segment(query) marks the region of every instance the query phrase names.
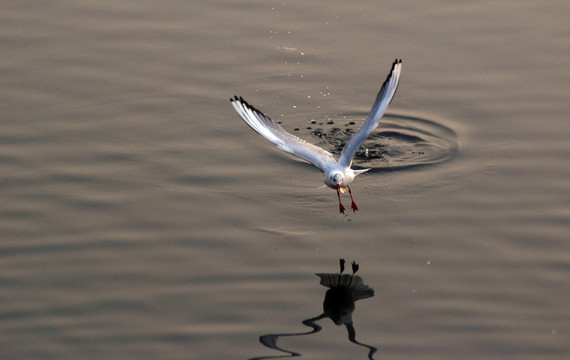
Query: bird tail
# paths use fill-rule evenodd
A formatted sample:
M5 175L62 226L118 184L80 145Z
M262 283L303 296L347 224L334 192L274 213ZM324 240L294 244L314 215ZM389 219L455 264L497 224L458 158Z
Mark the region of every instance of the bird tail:
M370 168L366 168L368 169L354 170L353 170L356 178L357 175L359 175L372 169Z

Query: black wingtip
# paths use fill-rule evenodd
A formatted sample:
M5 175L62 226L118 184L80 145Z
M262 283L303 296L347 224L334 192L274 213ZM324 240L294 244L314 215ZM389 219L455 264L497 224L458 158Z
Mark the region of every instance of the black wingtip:
M388 82L392 76L395 68L397 65L402 63L402 60L397 58L396 58L392 65L390 72L385 80L382 85L381 88L380 92L382 92L382 90Z
M270 119L269 117L264 114L259 110L253 106L251 105L240 96L234 95L234 97L229 99L232 103L237 102L242 106L248 109L265 118Z
M394 69L396 65L400 64L402 63L402 59L400 59L396 58L392 65L392 69Z

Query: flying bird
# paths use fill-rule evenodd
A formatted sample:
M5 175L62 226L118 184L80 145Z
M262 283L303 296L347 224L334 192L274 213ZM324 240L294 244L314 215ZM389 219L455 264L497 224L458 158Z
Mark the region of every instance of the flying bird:
M351 168L354 155L365 140L378 125L381 118L386 111L396 92L400 78L402 66L402 59L397 59L393 62L391 70L378 93L366 120L361 127L352 137L343 149L338 161L334 159L333 154L315 145L311 144L288 132L270 118L246 102L242 97L234 96L230 101L235 110L240 116L251 128L281 149L311 163L323 172L323 181L326 186L336 190L338 198L340 213L344 214L345 208L342 203L340 194L348 190L351 200L351 208L354 212L359 209L353 198L350 186L356 176L371 169L365 169L355 170Z

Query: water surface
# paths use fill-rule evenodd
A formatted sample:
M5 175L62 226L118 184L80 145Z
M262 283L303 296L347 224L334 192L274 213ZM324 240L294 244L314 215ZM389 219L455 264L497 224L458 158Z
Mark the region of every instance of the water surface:
M335 273L339 257L360 263L360 274L376 295L358 303L352 316L357 340L377 349L375 359L566 359L570 349L570 246L569 119L570 115L569 7L566 1L473 2L343 1L284 2L126 1L16 2L2 7L0 109L3 115L0 136L0 267L1 279L0 346L5 359L242 359L285 355L258 342L261 335L308 332L302 321L322 313L325 290L314 273ZM384 121L368 142L373 157L356 159L356 166L374 168L357 179L351 188L361 211L339 215L334 190L322 189L319 171L280 152L244 124L230 106L229 98L238 94L298 136L332 150L348 136L341 131L360 126L395 57L404 59L401 84ZM369 350L350 342L345 328L323 318L321 331L310 336L280 338L278 345L312 359L367 359ZM320 137L313 132L318 126L327 134L336 127L338 136Z

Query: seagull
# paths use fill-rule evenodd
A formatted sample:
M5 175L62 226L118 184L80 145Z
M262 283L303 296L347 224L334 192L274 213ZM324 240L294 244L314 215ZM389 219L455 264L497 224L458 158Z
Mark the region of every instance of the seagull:
M381 118L386 111L396 92L400 78L402 66L402 59L397 59L393 62L391 70L378 93L366 120L361 127L352 137L343 149L338 161L334 159L333 154L315 145L309 143L287 132L277 123L257 109L246 102L242 97L234 96L230 101L234 109L251 128L274 144L280 149L307 161L315 166L323 172L323 179L324 185L336 190L339 203L339 210L342 215L346 210L342 203L340 194L348 190L351 200L351 209L355 212L359 209L353 198L350 186L356 176L370 170L369 168L356 170L351 169L353 157L356 152L369 135L378 125Z

